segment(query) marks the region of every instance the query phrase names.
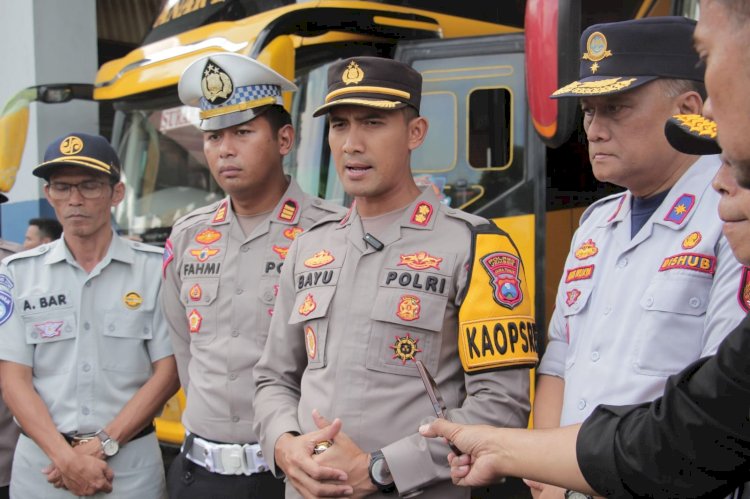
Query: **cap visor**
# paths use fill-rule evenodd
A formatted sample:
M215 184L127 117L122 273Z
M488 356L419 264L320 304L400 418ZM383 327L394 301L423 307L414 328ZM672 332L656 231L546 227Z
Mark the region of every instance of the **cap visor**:
M676 117L672 117L665 123L665 134L668 141L673 148L682 153L693 155L713 155L722 153L721 148L715 138L707 135L701 135L698 127L686 123ZM696 117L699 127L705 120L701 117Z
M200 123L200 129L204 131L214 131L238 125L249 121L255 118L263 112L268 106L258 107L260 108L248 109L242 111L225 114L202 120Z
M91 171L103 174L110 177L118 177L116 175L103 168L84 161L77 161L69 159L63 160L54 160L46 162L32 170L32 174L40 178L47 180L52 173L65 166L74 167L79 167L91 170Z
M589 77L573 82L555 91L550 97L553 99L572 97L581 98L579 97L609 95L616 94L631 90L658 78L658 76L624 76L616 77L603 75Z
M356 98L342 98L328 103L320 107L314 111L313 116L317 117L329 112L331 108L343 105L348 105L368 107L384 110L394 110L402 108L408 105L408 104L398 101L393 101L378 99Z

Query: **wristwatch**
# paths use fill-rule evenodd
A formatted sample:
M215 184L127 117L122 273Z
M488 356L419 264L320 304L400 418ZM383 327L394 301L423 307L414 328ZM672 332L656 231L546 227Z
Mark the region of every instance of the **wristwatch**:
M570 490L566 490L564 495L565 499L592 499L594 498L590 495L585 494L577 491L572 490L568 489Z
M382 493L386 494L394 492L396 490L395 483L382 451L379 450L372 453L371 455L369 467L369 474L371 481L378 489Z
M103 430L98 431L95 436L98 437L101 442L102 450L106 457L112 457L119 452L119 442L113 439Z

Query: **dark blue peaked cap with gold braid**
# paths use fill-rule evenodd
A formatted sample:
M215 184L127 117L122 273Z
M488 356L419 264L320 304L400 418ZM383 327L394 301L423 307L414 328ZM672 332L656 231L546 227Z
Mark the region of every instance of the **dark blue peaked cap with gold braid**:
M44 157L44 161L31 172L36 176L48 180L51 174L65 167L76 166L90 169L108 175L116 182L120 179L121 166L118 156L108 141L102 136L83 133L70 133L57 138L47 147Z
M699 62L699 57L694 49L692 37L697 22L687 18L676 16L664 16L592 25L583 32L580 42L580 60L579 79L555 91L551 98L599 96L628 91L658 78L681 79L703 82L704 68Z

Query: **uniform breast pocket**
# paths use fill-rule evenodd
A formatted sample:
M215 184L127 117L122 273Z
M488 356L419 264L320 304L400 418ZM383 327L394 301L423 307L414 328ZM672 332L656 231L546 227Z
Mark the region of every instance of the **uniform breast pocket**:
M713 279L701 276L681 276L669 280L661 279L655 280L649 285L640 301L643 311L641 320L635 325L634 335L636 339L636 370L644 374L666 376L677 372L699 357L702 350L703 326Z
M369 340L366 367L371 370L400 375L419 376L415 362L420 359L432 373L437 372L442 338L443 321L448 300L447 296L396 288L381 287L376 298L371 316L373 320Z
M219 285L219 279L201 279L193 281L184 281L181 286L180 297L186 316L191 342L200 346L209 344L216 338L218 326L218 316L215 304L218 295Z
M77 327L75 312L71 311L57 311L53 314L40 314L23 317L27 344L34 345L34 370L39 374L57 374L69 372L75 365L76 347Z
M586 326L585 320L587 315L583 312L587 309L592 292L591 287L577 286L571 286L565 289L565 294L562 298L562 302L558 301L557 305L562 311L565 322L568 345L568 352L565 361L566 368L570 368L575 364L576 354L582 335L591 333Z
M153 311L140 311L118 310L104 313L104 329L102 333L104 344L100 350L101 356L99 360L100 365L104 370L141 373L148 372L151 367L151 363L146 346L145 341L153 338Z
M326 343L329 318L329 308L336 290L335 286L324 286L322 287L308 288L297 293L294 305L289 320L290 325L300 324L302 329L308 358L308 369L319 369L326 366Z

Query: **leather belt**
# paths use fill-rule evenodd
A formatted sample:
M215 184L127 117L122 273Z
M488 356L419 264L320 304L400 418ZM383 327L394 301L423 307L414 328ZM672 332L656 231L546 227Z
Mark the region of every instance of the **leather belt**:
M61 434L69 444L73 447L84 444L94 438L95 438L97 432L89 433L83 433L73 432L71 433L61 433ZM155 428L153 424L149 424L138 433L130 439L132 441L144 437L154 432Z
M269 467L265 460L259 443L247 444L230 444L214 442L204 439L194 434L188 433L183 446L183 451L187 459L213 473L224 475L251 475L269 471Z

